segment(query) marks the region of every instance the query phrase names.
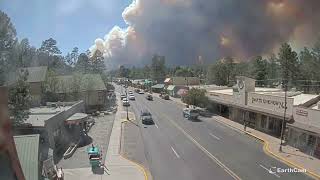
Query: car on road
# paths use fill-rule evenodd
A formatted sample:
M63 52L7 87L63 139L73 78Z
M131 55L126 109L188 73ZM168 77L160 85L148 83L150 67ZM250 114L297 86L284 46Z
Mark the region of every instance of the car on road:
M120 96L121 100L122 100L127 97L126 96L126 95L123 94Z
M183 111L183 117L184 117L190 120L194 120L198 118L199 114L199 111L197 109L193 108L186 107L188 108L184 108Z
M137 93L140 94L144 94L144 92L145 91L141 90Z
M133 95L129 95L129 100L135 100L135 96L132 94Z
M130 106L129 100L126 98L125 97L122 101L122 105L125 106Z
M152 101L153 100L153 96L150 94L149 93L146 97L147 100Z
M143 124L154 124L153 119L151 113L147 110L142 110L140 114L140 118Z

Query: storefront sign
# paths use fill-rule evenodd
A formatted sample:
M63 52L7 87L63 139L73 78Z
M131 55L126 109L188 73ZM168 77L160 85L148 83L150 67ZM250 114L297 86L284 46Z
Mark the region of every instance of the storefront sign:
M280 113L283 113L285 109L285 106L287 106L287 110L286 113L292 116L293 100L292 98L287 98L287 105L285 105L285 98L280 96L268 95L261 94L255 93L249 93L248 96L248 101L247 99L248 106L252 106L273 111Z
M266 104L276 106L276 107L284 109L285 107L285 102L281 101L266 99L262 98L258 98L252 97L252 102L250 103L255 104Z

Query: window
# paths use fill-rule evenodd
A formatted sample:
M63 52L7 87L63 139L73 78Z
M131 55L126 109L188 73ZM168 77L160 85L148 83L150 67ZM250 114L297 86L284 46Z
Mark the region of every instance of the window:
M99 102L103 101L103 92L99 91L98 94L98 100Z
M268 128L269 130L273 130L274 128L275 123L275 119L273 118L269 118L269 123Z

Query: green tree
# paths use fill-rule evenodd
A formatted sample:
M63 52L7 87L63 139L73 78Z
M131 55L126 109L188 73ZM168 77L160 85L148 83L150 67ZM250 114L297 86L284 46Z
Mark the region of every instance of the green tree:
M207 96L206 95L206 90L202 89L199 89L193 88L188 91L187 95L182 97L182 101L187 104L192 105L198 106L201 107L205 107L207 106L209 101Z
M261 56L257 56L254 60L254 69L253 73L254 73L253 75L257 81L258 82L256 82L258 86L266 85L267 75L267 61L263 59L262 58Z
M119 68L119 76L123 78L128 78L130 73L130 70L123 65L122 64Z
M279 53L279 61L281 68L281 76L283 80L283 83L289 83L291 86L295 84L298 76L299 74L299 67L297 53L294 51L292 49L288 43L284 43L281 47Z
M234 64L234 59L231 57L226 57L225 60L225 70L227 78L227 85L230 85L231 81L232 80L233 80L235 76L234 72L235 62Z
M12 62L14 62L12 58L12 52L15 45L17 41L16 34L16 30L9 17L4 12L0 11L0 85L4 84L6 78L6 74L11 71L14 71Z
M97 50L96 50L90 59L92 64L92 71L93 73L97 73L102 74L106 68L105 66L103 54L101 51Z
M29 111L31 102L30 89L29 85L27 82L28 75L28 71L24 70L21 70L18 74L18 79L14 87L10 88L9 91L9 95L8 104L10 116L13 118L13 124L16 125L21 125L29 116Z
M57 41L52 38L50 38L48 39L43 41L40 48L39 49L40 52L42 52L46 53L50 55L60 55L61 53L61 52L57 46Z
M207 80L209 83L213 83L217 85L228 85L228 79L227 75L228 73L228 69L225 63L219 61L212 64L209 67L209 69L207 75Z
M178 68L175 72L175 76L189 77L193 77L195 76L194 73L191 68L188 68L184 67L182 68Z
M151 72L151 77L154 81L161 82L165 79L166 68L165 63L165 57L163 56L155 55L152 57Z
M92 66L88 57L86 53L81 53L78 58L78 60L75 64L75 70L77 71L85 74L90 72L91 70L91 66Z

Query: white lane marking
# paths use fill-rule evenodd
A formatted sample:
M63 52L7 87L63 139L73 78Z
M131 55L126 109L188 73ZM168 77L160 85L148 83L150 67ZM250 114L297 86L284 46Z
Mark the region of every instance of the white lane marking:
M275 173L277 172L274 172L270 169L269 169L264 166L260 164L259 165L259 166L266 170L267 172L268 170L268 173L272 174L279 178L281 177L277 174Z
M159 128L157 124L155 123L156 128Z
M209 135L218 140L220 140L220 138L216 136L211 133L209 133Z
M172 150L177 157L178 158L180 158L179 154L177 153L173 147L171 147Z

